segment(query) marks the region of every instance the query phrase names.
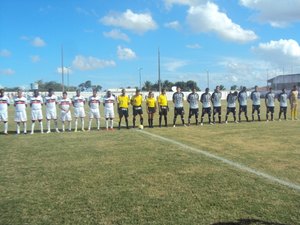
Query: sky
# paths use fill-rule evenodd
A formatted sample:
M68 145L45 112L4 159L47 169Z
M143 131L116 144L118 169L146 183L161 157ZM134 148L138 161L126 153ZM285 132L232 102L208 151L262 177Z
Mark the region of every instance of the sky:
M36 1L2 0L0 4L0 87L27 87L36 80L61 82L62 65L61 58L63 49L63 69L65 76L65 84L68 84L67 73L69 77L69 84L75 86L88 80L105 88L134 87L139 86L140 76L142 84L146 81L157 82L158 72L158 49L160 53L161 80L178 81L195 80L202 89L222 84L227 88L234 85L251 87L255 85L265 86L267 78L283 74L300 73L300 0L152 0L48 0Z

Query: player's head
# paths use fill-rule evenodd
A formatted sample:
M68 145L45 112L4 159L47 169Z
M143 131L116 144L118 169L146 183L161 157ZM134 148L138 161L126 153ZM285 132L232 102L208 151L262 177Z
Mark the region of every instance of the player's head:
M152 97L152 91L149 91L148 96L148 97Z
M125 95L126 92L124 88L123 88L121 92L123 96L124 95Z
M269 87L269 91L272 92L273 88L272 90L272 87Z
M181 89L178 85L176 88L177 92L180 92L181 90Z
M34 90L34 95L36 98L39 94L39 91L37 90L38 89Z
M164 89L162 89L161 93L164 94L166 94L166 90Z
M66 99L67 97L67 92L65 90L63 93L63 98Z
M285 93L286 91L285 87L284 89L283 87L282 92Z
M93 89L93 96L96 97L97 93L97 89Z
M17 95L20 99L22 97L23 93L23 92L20 88L17 92Z
M246 87L244 87L246 86L242 87L242 91L245 92L246 91Z
M194 87L192 87L192 93L196 93L196 88Z
M254 87L255 91L258 91L258 86L257 85Z
M4 95L4 89L0 89L0 96L3 97Z
M216 92L218 92L220 91L220 86L216 86L216 90L215 88Z
M206 88L205 91L205 93L209 93L209 88Z
M111 95L111 91L107 91L106 95L108 96L106 97L111 97L112 93Z
M51 96L52 96L54 92L52 88L49 88L48 91L48 95Z
M136 95L140 95L140 90L138 89L136 89Z
M236 97L238 95L238 91L234 91L233 95L234 94Z
M294 92L296 89L297 91L297 86L295 84L293 87Z
M80 92L81 93L80 89L77 89L76 91L76 95L79 96L80 96Z

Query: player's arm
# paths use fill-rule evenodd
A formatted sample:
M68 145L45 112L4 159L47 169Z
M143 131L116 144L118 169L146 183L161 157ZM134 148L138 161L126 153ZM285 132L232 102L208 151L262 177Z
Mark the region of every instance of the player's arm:
M187 102L190 103L190 98L191 94L189 94L187 98Z
M127 96L127 101L129 107L130 104L130 100L129 96ZM133 105L133 104L132 103L132 105Z
M268 92L265 97L265 104L267 107L267 104Z
M213 103L214 98L215 94L215 92L214 92L211 97L211 102Z
M200 100L201 103L203 103L203 100L204 94L202 94Z
M175 102L175 92L172 97L172 100L174 104Z

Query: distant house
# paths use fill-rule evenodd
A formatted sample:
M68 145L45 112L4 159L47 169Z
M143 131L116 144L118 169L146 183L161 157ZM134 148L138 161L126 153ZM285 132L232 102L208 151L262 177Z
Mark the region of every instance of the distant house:
M287 75L280 75L270 79L268 81L269 86L270 86L275 90L280 90L284 88L288 89L286 90L291 90L294 85L295 85L298 87L300 87L300 74L289 74Z

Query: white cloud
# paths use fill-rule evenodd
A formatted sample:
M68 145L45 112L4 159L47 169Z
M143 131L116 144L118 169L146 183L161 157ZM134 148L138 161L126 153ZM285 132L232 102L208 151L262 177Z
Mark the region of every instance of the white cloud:
M208 1L206 0L164 0L165 5L167 9L173 8L171 7L176 4L179 5L195 6L200 4L205 3Z
M30 57L32 62L35 63L39 62L40 60L40 56L36 55L34 55Z
M189 64L188 63L186 60L172 59L168 59L167 62L164 63L163 66L164 67L166 71L170 72L174 72L178 70L178 69L183 67Z
M72 74L73 70L72 72L71 68L67 67L63 67L63 70L61 67L57 67L57 71L56 69L57 73L62 74L62 70L64 73L65 74Z
M150 30L154 30L157 28L157 24L155 22L152 18L151 14L147 13L135 13L129 9L128 8L125 12L121 13L111 13L108 15L100 19L99 21L105 25L110 26L120 27L121 28L126 29L139 34L142 34Z
M11 56L11 52L10 51L6 49L2 49L0 52L0 56L3 57L10 57Z
M273 1L275 0L240 0L240 4L246 7L254 10L258 12L259 13L254 16L258 21L263 22L269 23L274 27L284 27L288 25L289 23L294 22L300 21L300 15L299 11L300 7L300 1L298 0L276 0L276 2Z
M174 29L175 30L179 30L181 27L179 22L177 21L171 21L173 22L166 23L163 25L167 28Z
M112 60L105 60L99 59L95 57L90 56L86 57L81 55L77 55L73 61L72 63L74 68L84 71L89 70L93 70L101 68L110 67L114 66L117 64Z
M103 35L106 37L118 40L123 40L129 42L130 40L128 36L124 33L122 32L118 29L114 29L108 32L103 32Z
M257 47L253 47L252 50L259 55L264 59L275 65L282 67L287 66L299 66L300 64L300 47L298 42L292 39L287 40L285 39L281 39L277 41L273 40L269 42L265 43L260 43Z
M42 47L46 45L45 41L39 37L35 37L31 42L32 45L36 47Z
M242 43L252 41L257 39L257 35L253 31L244 29L239 25L235 23L224 13L220 11L218 5L210 2L206 2L208 3L196 6L191 6L188 11L187 21L191 28L195 32L211 32L215 33L222 38L226 40L238 42Z
M0 70L0 74L5 75L11 75L15 74L15 71L13 69L9 68L5 69Z
M132 50L129 48L124 48L120 46L118 46L117 51L118 58L122 60L130 60L136 58L136 53Z
M190 44L186 45L187 48L194 49L199 49L202 47L197 43L195 44Z

